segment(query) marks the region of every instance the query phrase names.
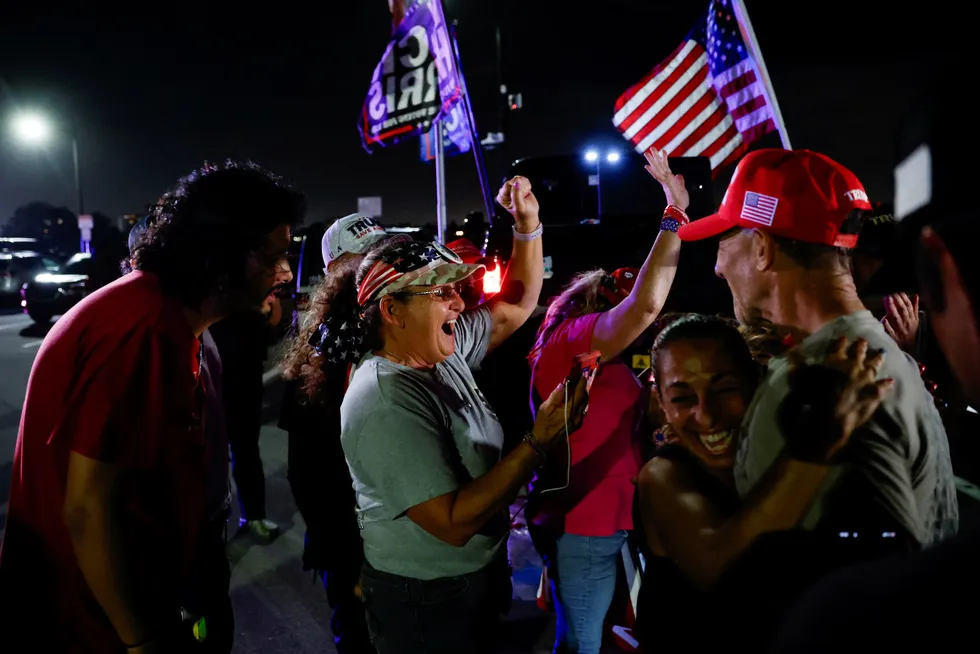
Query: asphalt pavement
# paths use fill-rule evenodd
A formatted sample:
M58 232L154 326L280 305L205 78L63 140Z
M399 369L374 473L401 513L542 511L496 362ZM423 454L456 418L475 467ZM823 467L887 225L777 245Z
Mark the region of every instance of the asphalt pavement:
M286 434L276 427L277 401L282 395L281 381L273 367L266 375L266 423L262 429L260 445L267 478L267 508L270 519L281 525L282 535L270 544L259 543L246 536L237 536L230 526L228 552L233 569L231 593L236 619L235 654L278 652L286 654L328 654L336 652L329 626L330 610L323 590L302 567L301 558L305 528L293 502L286 476ZM32 324L28 317L12 309L0 309L0 535L5 525L12 460L25 390L33 360L47 330ZM515 569L515 602L501 630L503 653L549 652L555 619L537 608L535 600L541 564L523 528L518 525L510 541L510 557ZM980 489L959 478L961 513L972 531L980 524ZM233 515L230 525L237 525L237 515ZM620 651L608 645L604 652Z
M237 514L230 520L228 553L233 569L231 594L236 620L235 654L269 653L298 654L331 654L336 652L329 626L330 611L323 588L314 582L311 574L302 570L301 558L305 528L293 501L286 477L286 434L275 427L276 403L282 392L276 371L272 368L266 375L266 414L269 419L262 429L260 445L267 481L267 507L269 518L281 525L282 535L270 544L262 544L246 536L236 536ZM13 454L27 382L35 355L47 331L32 324L28 317L12 309L0 310L0 535L5 524ZM511 558L515 567L515 603L500 633L506 645L500 653L550 652L549 642L553 634L553 618L538 609L534 601L541 565L523 529L518 529L511 543Z

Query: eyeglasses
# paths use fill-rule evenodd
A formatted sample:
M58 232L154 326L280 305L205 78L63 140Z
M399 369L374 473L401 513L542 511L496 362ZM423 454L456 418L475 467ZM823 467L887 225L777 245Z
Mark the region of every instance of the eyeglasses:
M460 295L459 284L452 284L450 285L445 285L429 291L413 292L399 292L398 295L407 296L432 296L442 301L447 301L451 300L456 296Z

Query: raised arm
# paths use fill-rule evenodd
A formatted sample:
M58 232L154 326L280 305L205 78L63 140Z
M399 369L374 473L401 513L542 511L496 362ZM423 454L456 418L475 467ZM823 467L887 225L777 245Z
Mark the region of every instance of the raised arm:
M517 176L506 182L497 194L497 202L515 218L512 254L498 294L487 303L491 313L492 329L488 351L492 351L522 326L530 316L538 302L543 282L543 251L538 201L532 193L530 181L526 178Z
M640 271L630 295L614 308L604 313L596 322L593 334L593 347L601 352L604 360L609 360L617 356L632 344L653 322L661 312L674 279L678 263L681 242L676 233L676 224L670 214L677 209L682 217L690 203L683 176L671 173L665 152L648 151L645 155L647 162L646 169L662 186L669 206L661 223L661 229Z

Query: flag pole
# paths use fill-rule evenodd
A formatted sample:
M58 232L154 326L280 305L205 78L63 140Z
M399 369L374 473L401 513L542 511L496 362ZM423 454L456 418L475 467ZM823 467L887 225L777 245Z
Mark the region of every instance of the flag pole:
M763 90L770 107L772 107L773 115L781 140L783 148L787 150L792 149L785 125L767 69L743 0L732 0L733 9L744 40L756 64L758 72L763 83Z
M457 22L453 21L451 29L449 30L450 42L453 52L454 64L459 85L461 90L464 113L472 144L473 153L482 192L488 228L485 236L485 240L482 249L485 253L489 236L489 227L493 225L494 216L493 209L493 198L482 150L482 146L476 126L470 99L462 72L457 36Z
M443 126L440 120L435 125L435 165L437 201L437 238L440 243L446 244L447 215L446 197L444 144Z

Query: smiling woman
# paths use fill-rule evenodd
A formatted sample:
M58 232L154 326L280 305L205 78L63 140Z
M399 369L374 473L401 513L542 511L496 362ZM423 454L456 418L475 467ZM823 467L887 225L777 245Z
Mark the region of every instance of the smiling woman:
M731 321L713 316L689 315L672 322L658 336L653 347L651 360L660 407L673 434L673 442L663 446L641 472L638 481L638 517L645 535L642 544L646 560L645 577L658 581L641 585L637 619L639 642L671 651L683 646L706 650L719 642L710 639L731 637L731 632L720 626L713 630L703 630L703 615L729 616L731 608L709 591L733 563L762 534L793 529L802 519L836 461L836 452L847 443L856 426L834 425L843 415L859 415L846 406L848 391L825 383L818 393L807 393L807 403L822 399L816 416L807 414L808 429L805 438L788 437L790 442L806 441L811 448L804 457L797 452L780 457L744 502L739 501L732 472L742 424L758 383L761 370L742 334ZM881 355L867 356L866 343L851 346L841 341L819 369L866 394L875 408L886 384L874 381ZM694 614L687 608L696 604L700 610ZM792 354L792 366L801 365Z
M341 408L341 442L353 482L364 558L361 582L372 642L379 654L494 652L495 621L512 596L505 547L509 530L508 506L557 443L579 425L586 400L584 383L560 385L543 405L533 428L512 452L502 459L503 427L472 376L486 356L526 321L537 302L543 275L541 233L536 201L525 178L506 183L497 200L515 216L514 247L505 282L508 291L473 309L466 310L458 285L484 271L483 265L467 264L440 243L390 240L367 254L356 275L356 304L334 307L307 341L322 360L354 366Z

